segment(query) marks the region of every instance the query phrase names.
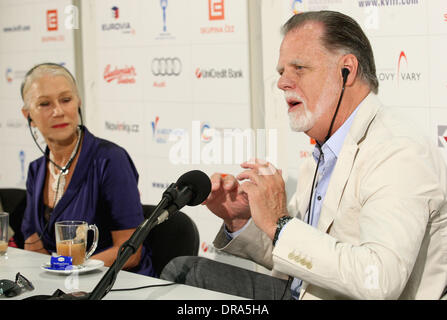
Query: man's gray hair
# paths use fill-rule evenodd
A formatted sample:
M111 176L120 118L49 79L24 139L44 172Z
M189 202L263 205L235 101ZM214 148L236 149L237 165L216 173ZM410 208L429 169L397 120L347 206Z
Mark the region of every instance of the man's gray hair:
M23 81L20 88L22 100L24 101L24 108L27 109L30 107L25 99L25 96L31 85L35 80L45 75L62 76L66 78L68 82L72 85L74 94L79 98L79 94L75 79L68 69L60 65L55 63L42 63L37 65L32 68L27 72Z
M341 51L345 54L353 54L357 59L359 63L358 72L358 76L368 84L372 92L378 93L379 83L376 74L376 68L371 44L358 23L350 17L341 13L333 11L309 11L294 15L284 24L281 31L283 36L308 22L321 22L324 26L324 33L322 36L322 42L324 47L331 52Z

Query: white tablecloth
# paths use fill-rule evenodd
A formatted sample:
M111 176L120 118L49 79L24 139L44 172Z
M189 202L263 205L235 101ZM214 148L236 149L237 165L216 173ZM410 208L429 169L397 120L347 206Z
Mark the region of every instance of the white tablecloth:
M33 291L25 291L14 298L7 298L0 295L0 300L9 299L22 299L30 296L39 295L51 295L55 290L59 289L66 293L81 291L90 292L94 289L106 272L107 268L103 267L86 273L69 275L53 273L41 269L41 265L50 262L50 256L42 254L14 248L8 248L7 257L0 257L0 279L4 279L15 280L15 275L19 272L32 282L35 288ZM243 298L188 286L184 285L174 284L175 285L164 287L156 287L130 291L109 292L104 298L104 300L212 300L228 300L243 299ZM159 279L128 272L122 270L119 273L113 289L142 287L140 286L169 283L169 282Z

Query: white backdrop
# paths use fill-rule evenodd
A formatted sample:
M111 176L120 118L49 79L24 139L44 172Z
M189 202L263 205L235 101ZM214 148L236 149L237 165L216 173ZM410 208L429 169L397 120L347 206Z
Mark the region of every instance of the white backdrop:
M288 126L286 107L280 90L276 88L276 66L280 41L279 27L293 14L301 11L327 9L340 11L354 17L366 32L373 46L380 85L380 99L389 107L403 109L412 120L425 129L447 158L447 25L447 1L443 0L129 0L90 0L74 1L75 10L70 0L0 0L0 187L24 187L29 162L40 156L29 135L26 123L20 112L21 103L19 87L26 70L36 63L47 61L62 63L77 76L83 93L84 118L88 127L94 134L123 146L130 154L140 174L139 188L143 204L157 204L165 188L187 170L200 169L209 174L215 172L240 173L239 161L255 154L269 158L283 170L289 196L295 189L297 168L302 160L310 155L313 146L307 135L291 132ZM255 269L253 264L216 252L211 242L221 222L202 206L184 208L198 226L201 239L200 255ZM247 136L257 137L248 143Z

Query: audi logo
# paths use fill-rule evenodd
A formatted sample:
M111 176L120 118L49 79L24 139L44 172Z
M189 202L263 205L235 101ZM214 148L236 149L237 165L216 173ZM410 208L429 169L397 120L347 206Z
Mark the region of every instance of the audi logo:
M179 76L182 70L182 65L181 60L177 57L172 58L168 57L169 58L153 58L151 66L151 70L154 76Z

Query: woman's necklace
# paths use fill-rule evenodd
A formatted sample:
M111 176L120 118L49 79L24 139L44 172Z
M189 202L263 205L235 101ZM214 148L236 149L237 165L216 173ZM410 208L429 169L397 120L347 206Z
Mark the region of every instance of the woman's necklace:
M81 131L78 127L77 133L78 135L76 145L72 152L71 156L65 165L59 173L55 173L56 170L54 164L53 165L54 158L50 150L50 159L53 161L50 161L49 168L54 181L51 185L53 192L55 192L55 196L53 208L57 205L63 194L66 183L66 179L65 177L69 171L67 165L71 163L76 154L78 150L79 144L80 143Z

